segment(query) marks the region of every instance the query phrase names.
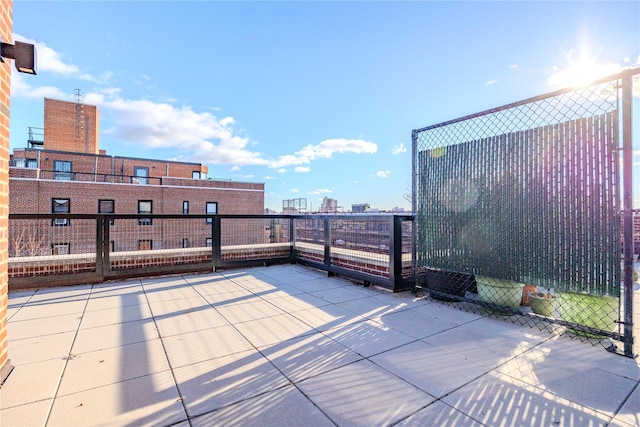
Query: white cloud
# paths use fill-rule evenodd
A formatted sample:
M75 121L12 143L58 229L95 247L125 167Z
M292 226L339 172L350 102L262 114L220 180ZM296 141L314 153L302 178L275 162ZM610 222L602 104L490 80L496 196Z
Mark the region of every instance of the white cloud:
M292 193L298 193L299 191L299 189L295 188L294 188L289 191Z
M182 158L204 163L236 167L252 165L276 169L278 173L286 173L286 167L293 166L297 172L309 172L312 160L330 158L335 154L373 154L378 150L375 143L361 139L328 139L315 144L310 144L295 152L272 157L253 149L256 143L236 128L236 120L232 117L219 117L207 111L203 112L195 111L189 105L177 105L176 101L156 102L145 99L128 99L119 88L111 86L97 89L84 95L84 103L99 106L104 125L103 133L115 139L152 148L170 148L176 150ZM82 72L78 66L66 62L63 55L44 44L15 34L15 37L37 45L39 72L48 72L62 77L89 80L104 85L113 75L109 70L98 77ZM47 97L66 100L73 98L72 94L66 94L56 87L32 87L31 84L37 84L37 80L28 80L19 77L12 79L12 95L36 98ZM142 74L142 79L148 79L148 75Z
M272 180L276 178L272 176L271 176L264 176L263 179L266 180Z
M252 174L248 174L246 175L241 175L240 177L243 179L253 179L255 176Z
M640 150L633 150L633 157L635 157L640 156Z
M383 178L387 178L391 173L391 171L389 170L381 170L376 173L377 178L378 177Z
M520 66L517 64L512 64L508 67L511 69L516 69Z
M498 82L499 80L497 79L493 79L495 80L490 80L485 83L485 87L486 85L487 87L492 85Z
M395 155L396 155L407 152L407 148L405 147L404 143L400 143L402 144L397 145L392 148L392 154Z
M69 78L74 78L99 83L107 83L113 76L112 71L107 71L97 77L87 73L81 72L78 66L64 62L62 55L52 48L41 42L13 33L14 40L20 41L32 44L36 47L36 61L38 73L50 73Z
M312 191L307 194L312 195L317 195L329 193L332 193L332 190L328 189L318 189L313 191Z
M27 82L26 78L28 77L11 67L11 97L19 97L37 99L49 98L64 99L70 98L69 94L65 93L57 87L49 86L31 87Z
M240 170L240 167L236 166L234 166L229 170L232 172L234 172Z
M308 145L299 151L292 154L284 155L275 160L269 162L268 166L274 168L286 166L303 165L308 164L313 160L321 158L331 158L334 153L374 154L377 150L377 145L372 142L359 139L329 139L323 141L316 145Z

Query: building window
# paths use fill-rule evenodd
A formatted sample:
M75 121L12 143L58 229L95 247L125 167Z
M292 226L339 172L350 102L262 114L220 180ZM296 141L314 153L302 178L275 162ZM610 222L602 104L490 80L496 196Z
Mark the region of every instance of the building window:
M52 251L52 255L65 255L70 253L70 243L54 243L51 245Z
M15 167L26 168L30 168L34 169L37 168L37 159L18 158L13 160L13 166Z
M149 183L149 169L150 168L146 167L135 166L134 169L134 174L133 183L136 183L146 185Z
M209 215L213 215L217 214L217 202L206 202L206 214ZM207 218L206 220L208 224L212 224L212 218Z
M138 203L138 213L141 214L152 214L152 201L150 200L139 200ZM150 218L140 218L139 221L139 225L152 225L152 219Z
M70 213L70 198L53 198L52 201L52 213L57 214ZM55 218L51 221L53 226L67 226L71 224L68 218Z
M201 177L201 173L198 171L193 171L192 174L192 178L195 179L200 179Z
M148 239L143 239L145 240L139 240L139 250L152 250L153 248L152 249L153 243L152 245L152 240Z
M183 201L183 214L188 214L189 212L189 201Z
M70 161L54 160L53 164L54 166L54 180L71 180L72 176L71 174L72 170L72 162Z
M207 239L206 237L205 243L206 247L212 247L212 239L213 238L209 237Z
M188 248L189 246L189 239L187 238L183 238L182 241L182 248Z
M114 200L110 200L100 199L98 202L98 213L105 214L109 214L109 213L113 214L115 211L115 202ZM114 218L110 219L110 225L114 225Z

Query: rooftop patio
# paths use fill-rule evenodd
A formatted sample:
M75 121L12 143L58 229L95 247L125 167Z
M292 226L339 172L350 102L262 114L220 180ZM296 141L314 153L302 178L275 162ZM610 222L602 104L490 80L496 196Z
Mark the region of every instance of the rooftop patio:
M366 288L317 270L294 264L223 271L209 274L147 278L94 285L9 292L9 356L15 368L0 390L0 424L4 426L142 425L165 426L255 425L328 426L374 425L503 426L640 426L640 362L608 353L603 348L455 309L409 292L392 294L373 287Z

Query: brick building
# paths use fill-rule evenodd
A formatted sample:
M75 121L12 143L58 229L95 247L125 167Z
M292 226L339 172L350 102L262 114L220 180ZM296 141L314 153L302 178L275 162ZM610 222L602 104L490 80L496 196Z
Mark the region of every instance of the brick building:
M262 214L264 210L264 184L207 179L208 168L203 164L108 155L99 146L99 136L93 129L99 128L97 107L87 106L77 109L77 103L45 99L45 121L44 140L27 148L13 150L9 169L10 213L59 213L82 214L110 213L123 214ZM173 237L164 227L162 233L151 222L142 224L136 220L119 220L114 223L111 244L114 251L157 249L175 247L205 246L210 244L210 221L202 219L194 223L200 224ZM39 228L38 233L44 240L34 255L80 253L95 250L92 243L83 244L80 232L72 233L74 225L79 228L81 222L58 219ZM9 252L19 256L20 238L12 235L9 240ZM136 231L129 226L124 230L125 221L136 224ZM84 126L77 134L73 127L77 124ZM140 232L137 225L150 225Z

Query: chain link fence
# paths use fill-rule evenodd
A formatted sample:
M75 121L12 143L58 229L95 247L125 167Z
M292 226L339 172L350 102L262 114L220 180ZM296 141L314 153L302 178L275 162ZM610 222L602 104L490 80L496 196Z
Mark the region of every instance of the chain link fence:
M625 155L631 156L631 90L638 87L637 69L576 89L560 91L413 131L413 149L416 287L429 293L430 297L464 309L597 342L611 348L611 339L624 341L627 356L631 351L632 329L625 312L633 308L633 292L623 292L623 240L623 207L631 213L630 200L623 200L631 190L631 168L623 171L623 136L629 145ZM633 236L629 236L631 244L625 259L630 263L633 249Z

